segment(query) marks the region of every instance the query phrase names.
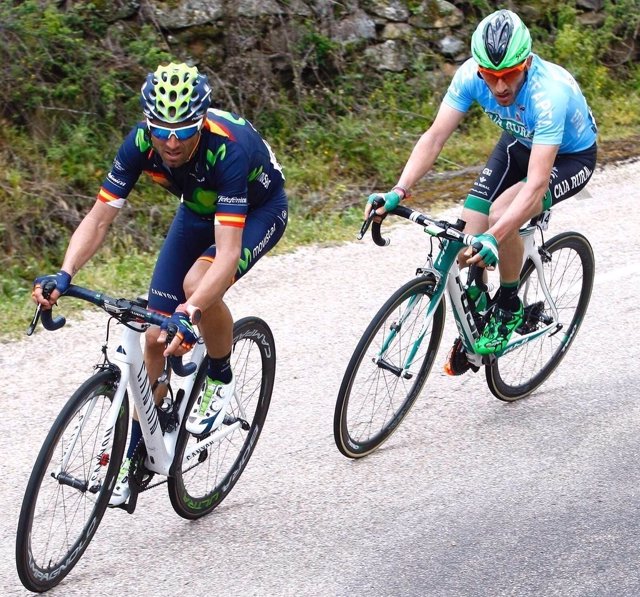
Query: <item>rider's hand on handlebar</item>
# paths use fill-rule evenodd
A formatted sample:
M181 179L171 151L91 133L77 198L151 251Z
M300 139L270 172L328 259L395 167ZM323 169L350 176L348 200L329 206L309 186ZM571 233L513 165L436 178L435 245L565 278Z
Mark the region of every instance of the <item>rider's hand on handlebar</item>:
M369 195L365 209L364 216L366 220L373 208L374 201L378 200L378 202L384 202L380 208L376 209L376 213L381 216L397 207L403 197L394 189L386 193L376 193Z
M59 270L56 274L40 276L35 279L32 292L32 298L36 304L40 304L44 309L50 309L56 302L58 298L68 290L71 282L72 276L63 270ZM47 292L43 293L43 286L47 286Z
M193 323L197 323L200 317L200 313L199 309L191 307L194 311L190 317L188 305L182 304L177 307L175 312L161 326L161 333L158 338L158 343L166 343L169 339L169 343L163 354L165 357L170 355L181 356L192 349L197 340L196 334L193 328Z
M498 251L498 242L492 234L484 233L477 236L477 241L465 251L465 256L468 257L467 262L468 266L473 264L482 265L487 268L494 269L499 260Z

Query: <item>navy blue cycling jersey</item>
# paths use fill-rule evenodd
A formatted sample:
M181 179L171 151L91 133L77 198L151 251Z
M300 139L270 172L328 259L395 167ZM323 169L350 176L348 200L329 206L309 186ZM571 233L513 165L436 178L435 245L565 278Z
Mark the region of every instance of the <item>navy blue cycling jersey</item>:
M191 210L201 216L211 216L216 225L244 227L247 213L282 192L284 181L282 170L269 146L249 121L235 114L215 109L209 109L202 130L202 135L193 157L185 164L177 168L168 168L152 146L145 121L138 123L131 131L122 144L98 194L100 200L117 208L122 207L142 172L176 196Z

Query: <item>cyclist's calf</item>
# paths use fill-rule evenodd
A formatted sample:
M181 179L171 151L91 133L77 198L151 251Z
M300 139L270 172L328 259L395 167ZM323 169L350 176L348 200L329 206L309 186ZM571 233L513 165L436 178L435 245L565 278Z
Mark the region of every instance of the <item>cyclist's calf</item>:
M164 358L163 353L165 349L164 343L159 343L158 340L161 330L156 326L152 326L145 331L145 346L144 355L145 365L150 379L153 384L162 373L164 369ZM166 386L158 386L154 393L154 399L157 405L160 403L166 394Z

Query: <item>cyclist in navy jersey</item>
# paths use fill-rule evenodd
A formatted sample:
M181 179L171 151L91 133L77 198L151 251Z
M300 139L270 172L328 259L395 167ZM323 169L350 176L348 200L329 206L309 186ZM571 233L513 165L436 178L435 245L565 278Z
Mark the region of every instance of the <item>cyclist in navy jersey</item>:
M465 201L462 216L466 223L465 231L478 237L481 244L460 253L460 266L475 264L493 269L499 262L500 288L490 318L474 348L480 354L500 353L523 318L523 306L517 294L524 247L517 231L523 224L552 205L577 193L587 184L595 168L597 150L595 121L575 79L562 67L545 61L533 53L530 33L519 17L509 10L499 10L483 19L474 32L471 42L472 56L456 72L433 123L416 144L395 187L390 192L371 194L364 215L369 216L375 198L382 198L385 205L376 211L382 216L409 195L409 189L430 170L444 145L473 103L477 102L491 120L503 129L503 133ZM460 374L469 368L453 369L455 351L462 350L462 343L457 339L445 369L450 374Z
M146 332L145 361L151 380L157 379L163 370L165 356L188 353L196 341L193 324L197 323L204 339L209 357L209 373L205 390L189 415L186 426L195 435L209 433L221 423L220 406L234 390L235 381L230 366L233 323L231 314L223 299L226 290L278 242L285 230L288 218L288 206L282 170L270 147L249 121L235 114L210 108L211 92L207 77L188 65L172 63L148 74L141 90L141 104L145 119L133 128L123 142L101 187L96 202L72 236L60 271L53 275L38 277L34 284L33 299L45 308L50 308L69 286L72 277L98 250L110 226L142 173L177 197L180 203L158 257L149 289L149 309L168 315L178 330L170 345L166 343L166 329L151 328ZM134 416L130 443L111 500L112 505L123 504L129 496L128 473L132 455L141 438L140 426ZM41 286L45 280L54 280L56 287L48 300L42 296Z

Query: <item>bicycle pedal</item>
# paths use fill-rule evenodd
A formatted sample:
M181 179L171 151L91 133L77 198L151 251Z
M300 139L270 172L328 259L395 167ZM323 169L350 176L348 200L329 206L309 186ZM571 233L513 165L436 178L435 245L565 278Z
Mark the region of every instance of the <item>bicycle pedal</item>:
M136 508L139 493L136 490L132 490L130 495L127 501L120 506L118 506L122 508L129 514L133 514Z
M117 509L121 509L132 515L135 510L137 505L138 491L132 490L130 495L125 502L116 505L108 504L108 508L113 510Z
M459 376L471 369L475 374L480 368L468 361L467 355L460 338L457 338L454 343L448 355L443 368L445 373L450 376Z

